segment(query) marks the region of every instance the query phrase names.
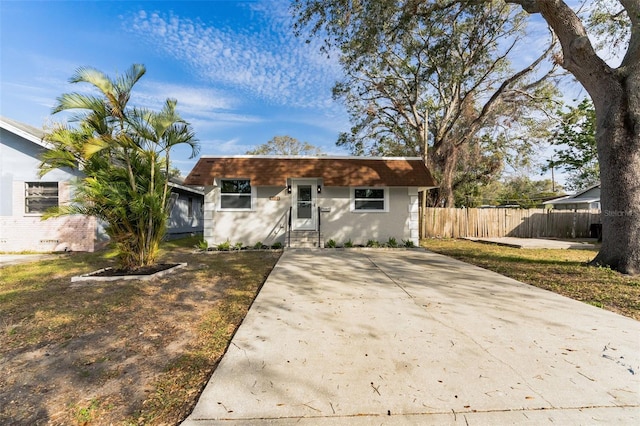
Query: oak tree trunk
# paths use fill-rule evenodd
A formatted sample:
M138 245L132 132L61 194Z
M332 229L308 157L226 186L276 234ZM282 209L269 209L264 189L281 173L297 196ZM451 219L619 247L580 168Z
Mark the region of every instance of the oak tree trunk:
M640 138L639 134L640 124L637 119L640 108L637 93L630 92L633 82L628 81L615 90L609 91L610 95L596 103L598 153L600 165L601 183L601 212L603 237L601 249L592 263L598 265L605 265L624 273L631 274L640 274Z
M458 148L454 146L448 148L447 154L444 158L444 163L442 166L442 174L439 183L437 207L455 207L454 186L455 173L458 160Z
M588 92L594 103L596 114L596 135L601 178L601 210L603 238L601 249L592 264L609 266L613 269L623 273L640 274L640 0L620 0L631 24L627 51L620 65L616 69L610 66L598 56L580 19L572 9L562 0L506 0L518 4L530 13L540 13L556 34L562 47L562 66L573 74Z

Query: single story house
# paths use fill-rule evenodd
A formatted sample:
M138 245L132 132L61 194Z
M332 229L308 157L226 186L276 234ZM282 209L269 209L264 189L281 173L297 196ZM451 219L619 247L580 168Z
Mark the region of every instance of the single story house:
M185 180L185 184L204 186L204 238L211 246L228 241L233 244L253 245L259 242L269 245L277 243L290 247L323 247L326 241L333 240L338 244L365 244L370 240L385 242L394 237L399 244L408 240L417 245L419 237L418 192L436 188L436 183L421 158L345 157L322 156L316 157L284 156L202 156Z
M42 177L38 177L39 155L50 146L43 138L43 130L0 116L0 252L10 252L33 251L39 252L58 251L93 251L108 241L102 226L94 217L75 215L42 220L42 214L47 208L72 200L72 181L82 177L78 171L69 169L56 169ZM170 184L172 188L173 207L170 215L168 234L202 233L203 193L201 189L188 187L174 179Z
M560 210L600 210L601 206L600 205L600 182L574 194L561 197L544 202L543 204L549 208Z

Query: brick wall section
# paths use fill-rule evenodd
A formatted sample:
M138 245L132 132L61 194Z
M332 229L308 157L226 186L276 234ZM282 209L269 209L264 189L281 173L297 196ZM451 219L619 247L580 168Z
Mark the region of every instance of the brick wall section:
M95 218L76 215L44 220L39 216L7 217L0 217L0 251L7 252L16 252L27 251L44 252L69 250L74 251L95 251L95 235L96 223Z
M74 251L94 251L96 243L96 218L78 215L42 220L40 215L26 215L24 211L25 182L14 181L13 186L13 216L0 217L0 251L7 252L16 252L27 251L44 252L69 250ZM67 183L59 183L59 202L63 203L69 199L71 189Z

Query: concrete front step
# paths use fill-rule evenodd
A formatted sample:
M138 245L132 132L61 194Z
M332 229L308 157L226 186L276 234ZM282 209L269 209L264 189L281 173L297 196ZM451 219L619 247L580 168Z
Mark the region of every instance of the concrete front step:
M290 243L289 247L294 248L324 248L324 242L323 235L318 233L317 231L292 231L290 237Z

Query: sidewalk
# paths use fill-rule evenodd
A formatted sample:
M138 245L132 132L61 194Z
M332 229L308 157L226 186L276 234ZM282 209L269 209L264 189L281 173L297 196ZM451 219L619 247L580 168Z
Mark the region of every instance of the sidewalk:
M269 277L185 425L307 425L552 424L640 424L640 322L548 292L449 258L420 250L388 251L319 250L315 251L286 251Z
M49 259L54 259L60 256L59 255L45 254L0 254L0 268L6 266L14 265L32 262Z
M489 243L517 248L532 249L572 249L593 250L597 241L596 239L590 239L587 241L571 241L537 238L496 237L495 238L465 237L461 239L479 242Z

